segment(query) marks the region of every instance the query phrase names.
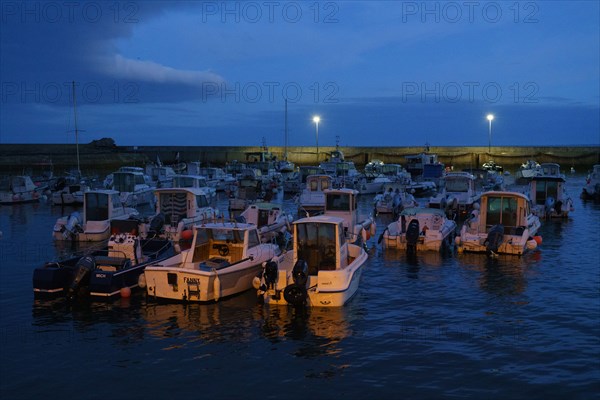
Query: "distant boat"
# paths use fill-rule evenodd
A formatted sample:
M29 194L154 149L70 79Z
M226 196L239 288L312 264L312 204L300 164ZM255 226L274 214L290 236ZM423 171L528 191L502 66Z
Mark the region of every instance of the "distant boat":
M33 202L37 202L41 197L45 188L36 186L33 182L30 176L24 175L19 176L12 176L4 178L0 181L0 204L11 204Z
M83 216L78 212L74 212L67 216L62 217L57 220L54 226L52 235L54 240L63 241L77 241L81 242L96 241L102 241L107 239L111 236L110 225L112 220L117 219L126 219L139 215L135 209L123 206L119 197L119 192L112 190L93 190L84 193L84 205Z
M561 173L559 164L553 163L544 163L540 165L538 173L532 177L529 186L529 196L533 205L533 210L540 218L564 218L568 217L570 212L574 211L573 201L568 194L566 190L566 180L564 174Z

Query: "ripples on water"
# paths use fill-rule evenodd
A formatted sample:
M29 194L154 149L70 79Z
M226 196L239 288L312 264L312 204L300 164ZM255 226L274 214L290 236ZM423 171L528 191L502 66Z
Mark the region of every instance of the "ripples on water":
M0 208L0 238L1 398L33 398L38 396L96 398L172 398L214 396L229 398L443 398L597 398L600 391L600 324L599 273L600 205L578 200L583 176L569 177L569 191L577 209L567 221L544 221L541 233L544 239L541 250L523 256L492 259L473 254L450 255L422 254L410 259L401 251L382 250L376 239L390 221L379 215L377 235L370 240L370 253L356 297L342 309L297 310L259 305L251 291L215 304L160 304L147 300L142 293L109 303L76 304L68 308L63 301L34 301L31 286L32 269L70 248L53 244L50 232L56 218L67 212L42 203ZM364 212L372 210L372 195L359 200ZM294 210L294 205L286 198L284 205Z

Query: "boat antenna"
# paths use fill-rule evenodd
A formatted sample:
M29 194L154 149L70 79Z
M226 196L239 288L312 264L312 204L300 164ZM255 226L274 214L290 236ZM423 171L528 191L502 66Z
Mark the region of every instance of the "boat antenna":
M288 112L287 105L287 97L285 100L285 117L284 134L284 160L287 161L288 159L288 154L287 150L288 142L288 117L287 110Z
M76 104L76 100L75 81L72 81L73 103L74 115L74 119L75 137L76 141L77 161L77 168L78 178L81 179L80 160L79 150L78 145L78 134L77 119Z

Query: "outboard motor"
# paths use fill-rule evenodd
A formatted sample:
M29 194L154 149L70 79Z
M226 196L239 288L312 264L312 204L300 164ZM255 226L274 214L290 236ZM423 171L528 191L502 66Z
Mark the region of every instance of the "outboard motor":
M306 261L299 259L294 266L292 272L292 276L294 283L301 286L305 286L308 279L308 266Z
M91 256L84 256L76 263L73 279L67 290L67 298L72 301L78 294L81 289L89 284L91 273L96 267L95 257Z
M68 216L67 222L64 226L63 234L65 238L69 235L74 236L83 231L81 227L83 220L79 212L73 212Z
M552 197L547 197L546 201L545 202L545 214L547 218L550 217L552 211L553 211L555 204L555 199Z
M165 215L161 212L160 212L151 220L149 229L148 233L148 237L151 238L155 237L160 234L164 226L165 220Z
M488 253L495 254L497 253L498 249L502 243L503 239L504 232L504 228L502 224L498 224L491 227L486 240L486 249Z
M271 260L266 263L264 269L263 275L265 283L267 288L273 288L273 287L277 281L278 275L278 267L277 263Z
M419 221L416 219L414 219L409 222L406 232L407 251L410 253L416 252L416 247L419 239L420 231Z
M292 276L294 283L287 286L284 291L284 298L288 304L290 304L296 307L305 306L308 295L307 296L306 284L308 277L307 273L308 269L307 263L303 260L298 260L294 266L292 272Z
M559 200L560 201L556 201L554 208L557 214L560 215L561 215L562 211L563 202ZM567 208L568 210L568 207Z

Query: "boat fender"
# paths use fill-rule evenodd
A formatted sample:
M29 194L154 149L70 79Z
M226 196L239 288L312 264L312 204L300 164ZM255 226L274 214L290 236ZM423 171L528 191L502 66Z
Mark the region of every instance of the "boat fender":
M261 289L261 283L263 275L263 271L259 271L255 277L253 278L252 283L253 288L257 290ZM263 287L266 289L266 286Z
M213 288L215 301L217 301L220 299L221 291L221 285L219 277L216 273L216 270L214 270L215 272L215 278L213 282Z
M376 225L375 221L373 221L370 226L369 229L370 237L375 236L376 232Z
M527 240L526 245L526 246L528 250L532 250L536 249L538 245L536 241L532 238L531 237Z
M294 283L287 286L284 290L284 298L288 304L290 304L296 307L304 306L306 304L307 292L305 287L300 286Z
M143 273L139 275L138 280L138 286L143 289L145 289L147 285L146 282L146 278L144 273Z
M538 246L542 244L542 236L541 236L537 235L539 236L534 236L533 238L536 242Z

